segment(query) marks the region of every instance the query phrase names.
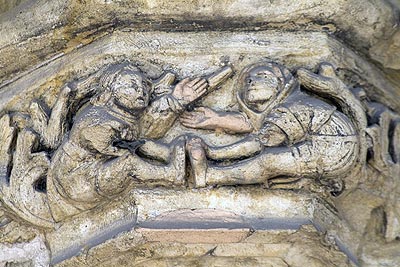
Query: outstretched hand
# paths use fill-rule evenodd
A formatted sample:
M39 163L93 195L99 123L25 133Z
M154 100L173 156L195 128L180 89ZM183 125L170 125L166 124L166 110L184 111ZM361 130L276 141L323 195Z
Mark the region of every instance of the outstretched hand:
M189 112L187 111L182 114L179 120L185 127L199 129L204 129L213 130L217 127L217 123L216 122L219 116L218 113L213 110L209 108L203 107L198 107L200 108L195 108L194 111Z
M178 83L175 87L172 93L173 96L180 101L183 105L187 105L198 99L203 96L206 92L207 90L208 84L206 80L201 78L196 78L192 80L188 79L190 78L185 78L185 79Z

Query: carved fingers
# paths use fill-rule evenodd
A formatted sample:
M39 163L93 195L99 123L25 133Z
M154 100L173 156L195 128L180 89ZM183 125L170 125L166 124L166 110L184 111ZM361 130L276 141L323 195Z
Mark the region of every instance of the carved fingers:
M50 116L46 113L44 108L43 103L36 101L32 102L29 108L29 112L32 119L33 129L39 134L42 141L47 147L54 149L58 147L61 142L63 137L66 130L66 120L69 110L69 105L68 105L72 91L71 87L67 84L61 89L58 97L56 102L53 107Z
M218 115L216 112L209 108L203 107L198 107L200 108L195 108L194 111L190 112L185 112L181 115L180 120L180 121L184 126L189 128L206 129L214 129L214 127L213 127L215 119L217 119Z
M204 79L199 79L193 86L193 88L196 92L198 96L202 96L205 92L206 93L208 85L207 81Z
M186 84L183 89L184 91L184 95L190 99L189 101L191 102L202 96L206 91L208 85L206 79L196 78Z
M196 78L186 84L191 87L192 87L202 79L198 77L199 78Z
M182 125L189 128L201 128L201 125L205 118L204 114L199 112L194 111L192 112L184 112L179 119Z
M172 94L173 96L182 102L182 104L186 105L196 100L205 94L207 90L208 84L206 80L201 78L196 78L192 80L188 79L190 78L186 78L177 84Z

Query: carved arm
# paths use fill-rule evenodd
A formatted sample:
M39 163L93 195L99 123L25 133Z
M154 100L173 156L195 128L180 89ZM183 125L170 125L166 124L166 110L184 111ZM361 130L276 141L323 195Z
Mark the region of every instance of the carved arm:
M253 128L244 115L236 112L217 112L209 108L204 107L200 107L191 112L185 112L180 118L180 122L186 127L198 129L215 130L222 130L229 133L249 133L253 131Z

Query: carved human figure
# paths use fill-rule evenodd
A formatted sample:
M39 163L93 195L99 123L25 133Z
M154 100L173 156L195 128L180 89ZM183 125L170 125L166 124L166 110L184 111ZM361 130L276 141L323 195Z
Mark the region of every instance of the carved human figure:
M159 138L169 129L179 114L184 110L186 106L202 96L206 92L207 84L205 79L196 78L192 80L184 79L175 86L171 92L159 96L151 101L152 86L150 81L136 68L128 64L111 66L102 76L99 83L99 92L84 106L75 115L73 124L69 134L53 155L48 176L47 192L51 209L54 219L58 221L65 217L93 207L103 200L113 197L124 190L130 184L150 186L154 185L173 186L180 186L184 184L185 168L185 161L184 140L180 138L168 145L149 140L144 143L138 139ZM158 162L153 163L138 156L133 152L139 147L141 153Z
M257 63L249 66L243 70L238 80L238 90L237 99L242 112L220 112L204 107L183 114L179 120L185 127L214 130L221 129L229 133L252 133L237 143L221 147L213 147L206 144L199 138L193 138L187 146L195 180L195 186L250 184L264 183L275 177L338 177L349 171L357 161L359 140L355 126L350 119L341 112L337 110L335 106L301 91L299 84L287 68L275 63ZM324 74L333 72L332 66L322 65L321 76L315 75L316 79L322 79ZM237 160L233 164L218 165L213 161L207 161L207 158L211 160ZM307 85L313 86L311 82Z

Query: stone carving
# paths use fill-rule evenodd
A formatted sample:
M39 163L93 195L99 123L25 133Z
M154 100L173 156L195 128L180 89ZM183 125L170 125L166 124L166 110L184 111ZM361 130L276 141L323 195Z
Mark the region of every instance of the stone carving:
M217 112L205 107L199 108L193 112L187 112L181 117L181 121L186 127L216 130L220 129L233 133L252 133L244 139L234 144L223 147L211 147L197 138L191 140L188 145L189 155L194 172L196 186L200 187L209 184L224 185L266 183L272 178L285 176L294 178L309 177L339 178L353 168L359 156L359 130L349 117L336 110L335 106L311 96L301 91L299 83L286 68L275 63L258 63L250 66L243 70L237 84L238 88L237 98L241 108L241 113ZM306 87L317 93L328 93L332 98L341 94L348 95L346 86L336 77L332 66L325 64L321 66L320 75L315 75L305 70L299 70L298 74ZM220 166L208 164L206 158L214 160L239 159L245 157L250 159L237 162L228 166ZM343 98L344 103L339 103L344 110L352 105L356 106L361 104L353 97L348 99ZM339 184L335 184L335 191L340 192L343 187Z
M227 264L234 266L400 266L400 58L399 0L367 1L352 0L320 1L210 1L119 1L106 0L88 1L0 0L0 21L2 34L0 52L0 266L145 266L184 265L213 266Z
M62 214L67 209L78 209L69 213L76 213L80 210L89 209L105 198L109 198L123 191L132 179L138 184L151 184L172 186L184 184L185 156L182 142L176 142L169 147L155 142L147 141L145 145L139 138L159 136L170 128L175 119L186 106L203 95L208 87L205 79L197 78L193 80L186 79L177 84L171 94L166 94L159 97L150 102L151 87L150 82L140 71L129 66L118 66L113 66L101 77L100 84L102 90L91 98L91 102L81 109L75 117L68 139L58 148L53 157L49 175L49 196L58 196L57 191L63 198L49 199L54 214ZM141 152L150 157L160 159L168 164L160 165L148 163L135 154L135 150L141 145ZM63 203L64 198L68 203Z
M233 66L225 66L210 75L183 79L177 82L175 74L168 72L153 81L137 66L127 61L107 65L88 76L68 83L61 88L51 109L38 99L32 102L26 112L9 112L0 117L0 196L2 208L13 218L18 218L40 227L53 229L57 223L85 211L100 207L135 188L149 189L159 187L186 190L193 188L236 185L257 185L269 188L300 188L305 182L318 184L332 207L343 205L357 196L361 183L367 188L371 183L355 179L353 174L357 173L363 179L376 179L382 189L374 188L365 189L380 197L379 204L370 209L363 228L358 229L363 247L360 251L363 262L374 264L375 243L380 244L384 259L396 254L399 235L399 184L396 179L399 175L399 115L382 104L371 102L362 88L351 89L338 77L332 64L322 63L317 73L301 68L293 73L283 65L268 61L261 61L247 66L232 79L233 88L228 88L235 97L235 107L231 110L209 107L201 101L233 75ZM236 141L216 146L210 139L220 135L234 137ZM168 139L168 132L176 128L180 129Z
M170 187L185 185L185 162L184 139L180 138L167 145L150 139L163 137L182 111L217 86L231 74L231 68L227 67L206 78L185 79L172 87L175 77L169 72L153 84L139 69L128 63L111 65L95 75L98 80L97 88L89 90L84 94L77 92L82 85L66 85L61 91L49 117L39 102L32 103L29 115L15 114L13 118L16 122L10 123L10 115L5 115L1 122L6 130L2 139L4 143L3 155L3 197L9 206L23 218L42 226L50 226L53 219L57 221L95 206L103 200L107 200L121 192L133 181L137 186L143 184L147 186L161 185ZM91 92L96 92L76 113L69 133L62 142L67 125L68 107L73 98L81 100L82 96L87 95ZM15 129L11 124L16 124L19 131L12 163L9 151L14 137ZM32 189L41 183L46 184L46 196ZM22 202L29 201L20 207L18 194L22 190L27 190ZM150 162L135 154L136 148L143 155L157 162ZM31 153L39 147L50 150L52 155L45 152ZM7 171L11 166L10 181L7 181Z
M296 78L285 66L272 62L253 63L241 71L236 80L235 91L239 108L237 112L217 111L195 103L216 88L232 74L232 67L226 66L208 77L186 78L176 83L174 74L166 73L156 81L150 80L139 68L128 62L109 65L87 77L65 85L61 90L51 112L46 112L45 105L38 101L32 102L28 113L5 114L0 121L4 130L2 134L2 199L6 206L18 216L34 224L44 227L52 227L53 223L70 216L95 207L114 198L132 187L203 187L208 185L289 184L307 178L317 180L336 196L344 190L343 178L358 166L364 166L366 157L366 116L361 102L336 75L333 66L327 63L321 64L318 74L299 68ZM222 132L229 135L242 134L243 139L228 145L213 146L204 141L201 134L187 134L183 132L171 142L161 140L178 118L183 127Z
M400 260L398 253L400 236L400 184L399 180L400 174L400 116L383 105L379 103L369 101L364 92L361 92L363 102L369 118L370 123L366 130L369 142L369 158L368 162L374 171L373 175L369 175L372 183L380 185L370 189L370 192L381 199L381 204L372 209L363 233L363 241L365 245L362 252L362 263L366 266L375 266L381 263L384 263L390 266L396 266Z

